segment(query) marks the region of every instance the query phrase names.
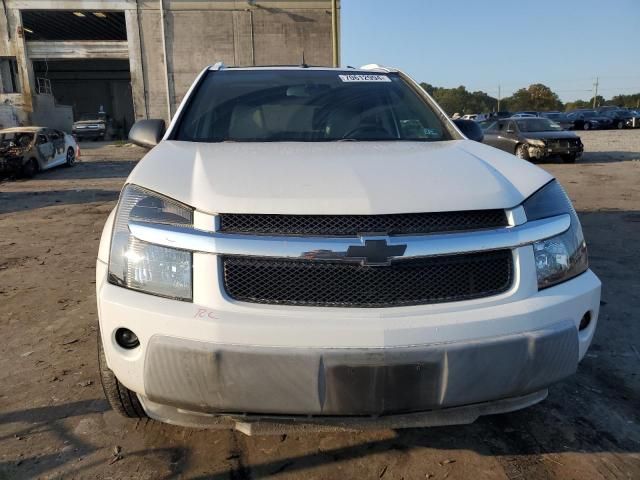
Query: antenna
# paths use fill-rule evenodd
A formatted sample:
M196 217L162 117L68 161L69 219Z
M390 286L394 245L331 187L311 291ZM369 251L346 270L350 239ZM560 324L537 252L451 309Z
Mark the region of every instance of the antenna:
M308 66L305 61L305 59L304 48L302 49L301 62L301 67L306 68L308 68Z

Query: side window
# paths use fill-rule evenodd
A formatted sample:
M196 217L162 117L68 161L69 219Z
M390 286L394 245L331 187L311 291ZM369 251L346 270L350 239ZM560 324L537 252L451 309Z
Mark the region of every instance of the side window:
M511 121L508 123L507 130L507 131L512 132L516 132L517 130L515 122Z
M46 144L48 142L47 137L43 134L38 134L37 139L37 144L40 145Z
M483 127L486 132L492 133L498 131L498 122L494 122L496 121L492 122L489 122L485 125Z

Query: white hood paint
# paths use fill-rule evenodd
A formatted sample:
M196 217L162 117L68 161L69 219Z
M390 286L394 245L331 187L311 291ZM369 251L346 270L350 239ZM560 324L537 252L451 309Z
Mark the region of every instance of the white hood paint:
M468 140L432 143L412 142L338 142L316 143L288 142L258 143L194 143L175 141L164 141L147 154L130 175L128 181L158 192L208 213L347 214L378 214L507 208L516 206L553 177L534 165L491 147Z

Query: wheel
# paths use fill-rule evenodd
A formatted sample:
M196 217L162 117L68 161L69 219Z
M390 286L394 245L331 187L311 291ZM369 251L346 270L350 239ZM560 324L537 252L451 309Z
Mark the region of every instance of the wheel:
M523 144L519 144L516 149L515 155L519 158L526 160L530 160L529 153L527 147Z
M75 150L71 147L69 147L67 151L66 157L66 161L65 166L70 167L74 166L75 164Z
M624 127L624 123L621 121L619 121L616 126L617 126L618 129L622 129Z
M98 332L97 342L98 354L98 363L101 382L105 396L112 409L124 417L135 418L146 418L147 416L135 392L130 390L120 383L113 372L107 366L106 359L100 333Z
M565 154L567 155L562 155L563 162L566 163L575 163L577 158L576 154Z
M39 168L37 161L35 158L30 158L22 167L21 171L21 175L26 178L32 178L37 172Z
M585 122L583 126L583 129L586 130L590 130L591 126L592 125L588 122Z

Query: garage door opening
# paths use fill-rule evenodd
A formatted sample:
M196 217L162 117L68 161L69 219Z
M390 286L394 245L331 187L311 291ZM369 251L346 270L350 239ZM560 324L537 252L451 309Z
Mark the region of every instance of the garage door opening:
M126 40L126 25L124 12L53 10L23 10L22 15L23 29L27 41L43 41L48 40L61 41L84 40L120 41Z
M74 121L79 121L84 115L104 115L107 119L107 139L125 139L134 121L134 112L131 92L129 64L128 60L108 60L75 60L33 61L35 77L48 79L51 86L51 92L58 104L73 106Z

